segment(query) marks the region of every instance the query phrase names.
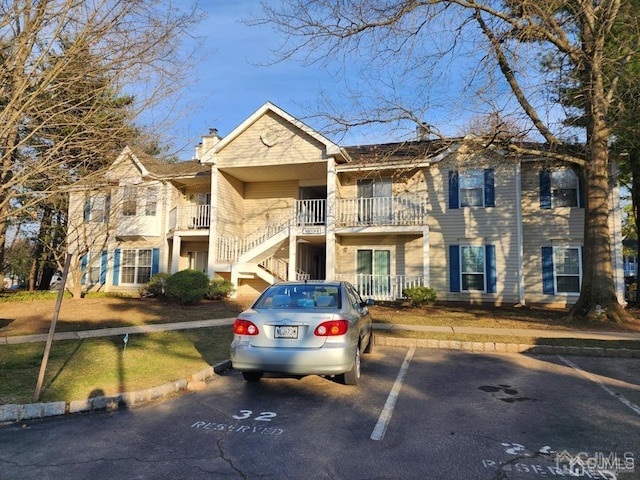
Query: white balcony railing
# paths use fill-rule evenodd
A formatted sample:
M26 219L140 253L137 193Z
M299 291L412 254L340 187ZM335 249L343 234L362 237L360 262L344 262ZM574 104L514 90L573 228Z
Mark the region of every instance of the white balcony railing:
M423 196L412 194L406 194L401 196L345 199L338 200L338 225L343 226L399 225L420 225L426 223L426 200Z
M298 225L324 225L326 220L326 200L320 199L310 199L308 200L296 200L294 206L294 217Z
M423 276L385 275L368 275L360 274L352 275L340 274L335 277L340 280L348 281L355 286L363 298L371 298L375 300L387 301L391 301L404 298L403 291L406 288L410 288L424 285L424 280Z
M169 224L170 230L189 230L208 229L210 226L210 219L211 205L187 205L185 206L179 206L171 210L169 214Z

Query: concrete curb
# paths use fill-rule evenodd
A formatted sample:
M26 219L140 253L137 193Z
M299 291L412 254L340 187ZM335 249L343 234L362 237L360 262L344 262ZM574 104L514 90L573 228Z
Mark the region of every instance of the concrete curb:
M0 405L0 424L76 413L96 411L106 411L137 406L169 396L185 390L190 391L203 389L205 381L232 368L230 359L204 369L192 375L188 378L171 382L144 390L124 393L113 396L100 396L82 400L26 404L12 404ZM488 353L509 354L524 353L631 358L640 358L640 349L592 347L581 347L521 344L497 342L482 342L389 337L376 335L375 340L376 346L410 347L465 351L475 353Z
M640 358L640 349L592 347L559 346L538 344L538 345L495 342L482 342L409 338L389 337L375 335L375 346L387 346L458 350L479 353L528 353L558 355L592 356L607 357Z
M112 396L99 396L81 400L25 404L12 404L0 405L0 424L15 422L32 419L41 419L46 417L94 411L106 411L137 406L172 395L185 390L198 390L202 388L205 381L231 368L230 359L204 369L192 375L188 378L166 383L162 385L143 390L123 393Z

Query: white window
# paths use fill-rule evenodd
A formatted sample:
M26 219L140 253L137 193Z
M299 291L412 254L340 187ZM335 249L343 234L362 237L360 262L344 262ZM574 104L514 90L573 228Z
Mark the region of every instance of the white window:
M85 208L85 221L90 222L106 223L109 219L111 198L109 194L98 194L86 199Z
M84 275L84 284L89 286L98 284L100 281L102 265L102 258L100 252L91 251L87 253L86 260L86 269Z
M152 264L152 249L122 249L121 272L121 284L147 284L151 276Z
M555 283L555 292L560 293L579 293L581 282L581 260L580 249L577 247L554 247L553 252L553 259Z
M484 169L472 169L459 173L459 199L461 207L476 206L484 206L484 196L485 184Z
M575 172L569 168L564 170L551 171L551 193L552 207L578 207L578 178Z
M482 246L460 246L461 266L462 291L485 291L485 248Z
M157 210L158 196L158 192L157 188L153 187L146 188L145 211L145 216L156 216Z
M137 213L137 189L134 187L126 187L123 189L122 204L122 216L135 216Z

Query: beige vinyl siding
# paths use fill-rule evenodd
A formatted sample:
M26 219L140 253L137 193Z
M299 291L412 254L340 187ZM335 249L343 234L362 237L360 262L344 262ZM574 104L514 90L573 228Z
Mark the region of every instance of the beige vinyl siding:
M277 225L292 218L294 201L298 195L298 181L288 181L286 182L263 182L249 183L245 185L244 211L245 213L244 230L244 234L247 235L266 225Z
M301 130L290 124L271 112L268 112L246 130L217 153L217 167L223 169L227 167L245 167L303 163L315 161L326 160L324 153L324 146ZM261 137L274 142L272 146L266 146Z
M217 218L217 234L220 237L237 236L243 236L244 212L244 205L243 201L244 189L244 184L235 178L220 172L218 174L218 195L216 200Z
M431 286L442 300L463 301L479 298L501 304L518 302L518 253L516 184L516 166L509 163L484 163L471 165L467 168L494 168L495 207L470 207L449 209L449 171L454 170L460 166L452 161L436 165L425 171L425 175L429 197L428 208L430 279ZM495 245L496 260L497 291L494 293L450 292L449 245Z
M525 292L527 303L553 303L561 305L575 302L578 296L562 294L552 296L543 294L541 246L583 246L584 209L577 207L563 207L547 209L540 208L540 189L539 172L546 165L540 162L525 162L522 167L522 198L523 220L523 271Z
M357 265L357 251L369 249L374 250L389 250L391 254L391 275L418 276L423 275L422 237L418 235L363 235L361 236L338 236L336 248L336 274L351 276L355 279Z
M129 156L126 160L121 162L116 166L111 169L108 175L108 178L116 179L128 184L139 183L142 179L142 175L139 169L133 162Z

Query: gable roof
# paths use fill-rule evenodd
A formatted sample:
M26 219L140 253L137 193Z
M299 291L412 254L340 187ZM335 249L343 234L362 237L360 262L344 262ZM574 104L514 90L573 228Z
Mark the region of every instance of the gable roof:
M135 166L140 170L142 177L165 178L171 178L190 177L210 174L210 166L201 164L198 160L192 160L176 162L168 162L145 153L139 150L126 146L110 167L113 168L127 159L131 159Z
M225 147L266 114L271 112L301 130L306 134L325 146L327 155L334 156L344 155L345 151L336 144L285 111L270 102L267 102L221 140L211 149L211 153L214 155Z

